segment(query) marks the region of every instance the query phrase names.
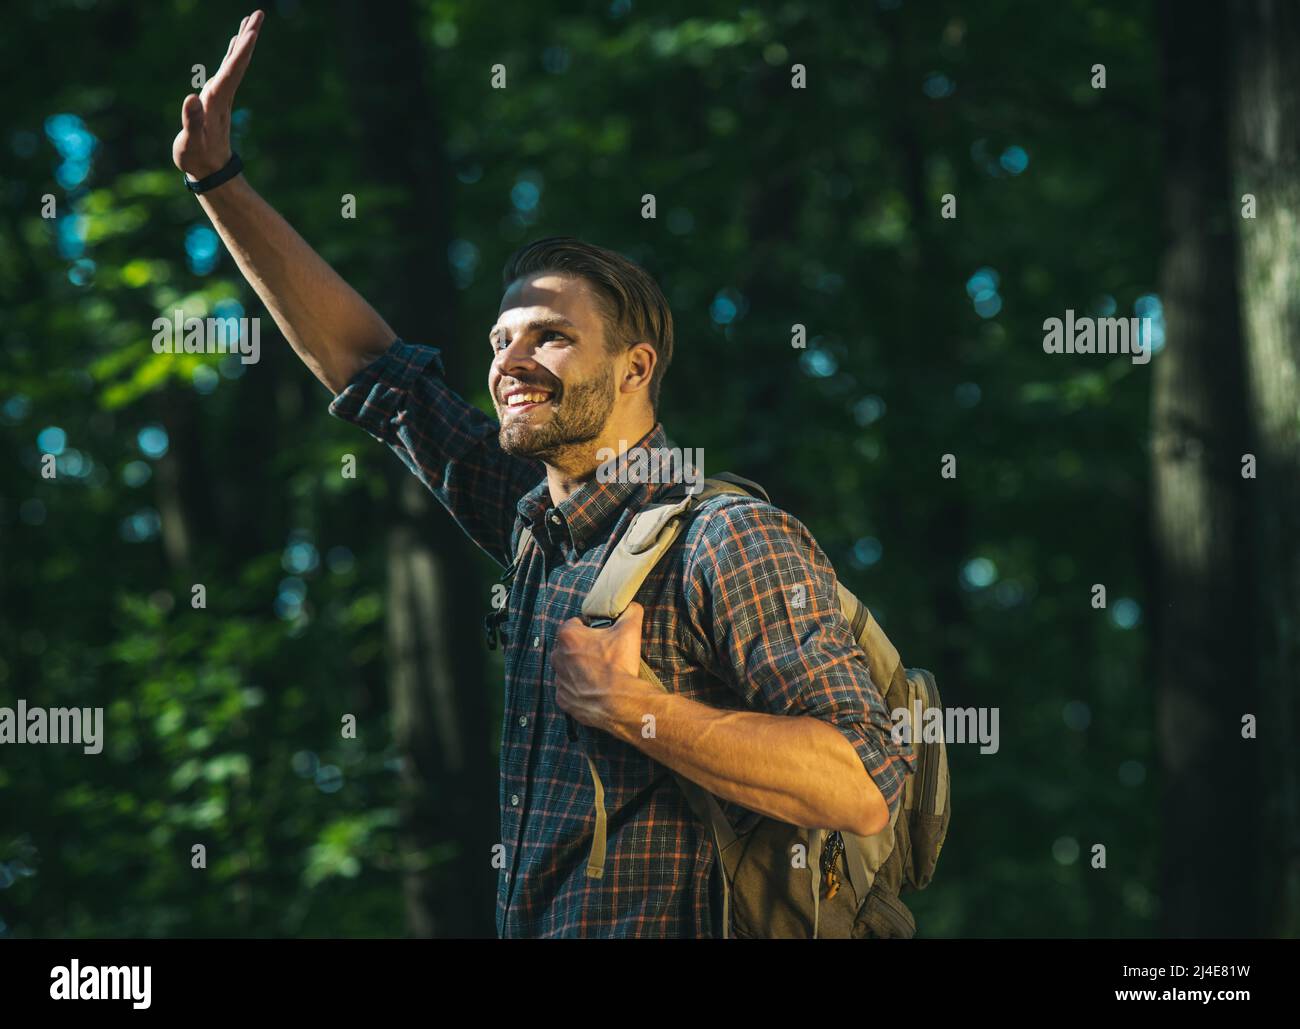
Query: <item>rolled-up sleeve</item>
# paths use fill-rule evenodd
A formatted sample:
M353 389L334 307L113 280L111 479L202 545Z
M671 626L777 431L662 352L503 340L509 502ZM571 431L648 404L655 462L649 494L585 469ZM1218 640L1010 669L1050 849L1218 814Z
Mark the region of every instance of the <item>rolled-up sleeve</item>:
M695 517L688 532L687 604L691 629L709 644L721 672L748 707L773 714L814 716L836 727L854 747L866 770L888 804L891 816L901 801L906 778L915 768L911 746L895 742L880 688L872 681L865 657L839 607L834 568L804 525L787 513L760 500L729 497Z
M455 393L446 383L440 349L397 339L383 355L359 372L331 401L329 413L356 425L391 447L412 473L436 496L471 539L496 561L505 566L511 561L510 544L518 500L546 475L542 463L506 454L499 446L499 423Z

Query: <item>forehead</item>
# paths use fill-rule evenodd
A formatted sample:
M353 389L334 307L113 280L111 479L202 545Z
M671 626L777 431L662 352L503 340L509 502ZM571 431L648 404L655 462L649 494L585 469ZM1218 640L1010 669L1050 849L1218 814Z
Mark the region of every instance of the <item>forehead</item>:
M593 330L598 327L599 313L593 291L583 279L547 272L522 276L509 285L502 298L496 326L517 330L533 320L557 316L568 319L580 330Z

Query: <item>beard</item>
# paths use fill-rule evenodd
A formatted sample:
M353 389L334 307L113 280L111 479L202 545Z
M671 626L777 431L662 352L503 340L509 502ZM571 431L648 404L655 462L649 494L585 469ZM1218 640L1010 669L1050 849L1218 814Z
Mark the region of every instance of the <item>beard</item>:
M549 464L564 464L584 445L598 439L608 420L614 406L614 364L608 361L602 370L586 380L564 386L552 395L550 416L543 423L534 425L526 414L502 420L499 442L503 451L514 456L536 459Z

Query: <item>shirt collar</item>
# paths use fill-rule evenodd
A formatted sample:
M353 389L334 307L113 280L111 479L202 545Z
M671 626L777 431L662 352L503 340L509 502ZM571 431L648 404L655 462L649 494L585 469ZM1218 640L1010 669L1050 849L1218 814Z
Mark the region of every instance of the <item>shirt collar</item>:
M613 470L624 467L633 473L608 476L610 481L603 482L595 475L552 509L547 478L520 499L516 509L540 543L548 539L557 543L565 538L576 553L584 552L625 508L637 510L682 481L682 469L672 458L673 446L659 422L618 460L612 459L603 467ZM702 468L694 467L693 473L703 475ZM639 450L647 451L644 456L633 454Z

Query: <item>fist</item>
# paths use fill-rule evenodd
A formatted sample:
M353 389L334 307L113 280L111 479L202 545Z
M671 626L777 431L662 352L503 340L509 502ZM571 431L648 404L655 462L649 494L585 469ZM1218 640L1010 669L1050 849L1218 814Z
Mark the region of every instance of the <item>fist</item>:
M597 629L588 627L578 617L565 621L557 632L552 659L556 682L556 700L559 707L581 724L599 728L610 726L616 721L622 703L654 688L639 678L641 639L644 611L640 604L633 602L612 626Z

